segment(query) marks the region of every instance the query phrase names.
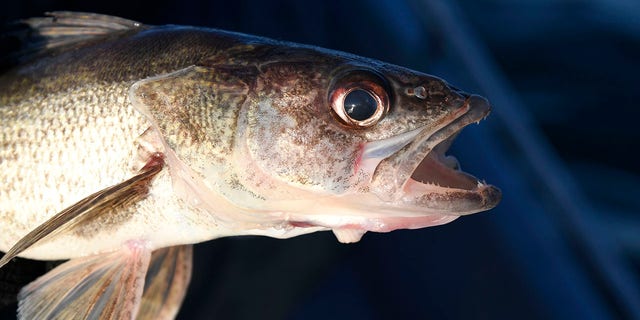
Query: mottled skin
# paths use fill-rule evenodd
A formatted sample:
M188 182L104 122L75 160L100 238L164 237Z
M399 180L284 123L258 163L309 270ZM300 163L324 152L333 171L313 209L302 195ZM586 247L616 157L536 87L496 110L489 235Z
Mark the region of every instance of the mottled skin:
M0 116L3 122L0 140L0 179L3 183L0 189L0 220L2 224L0 235L0 250L5 251L27 232L54 214L90 194L128 178L144 165L148 151L137 140L150 126L146 118L132 107L128 98L129 87L137 80L183 68L232 45L235 39L192 28L171 28L165 32L161 30L135 30L107 37L110 41L82 44L45 56L0 76ZM126 210L117 210L92 225L85 225L73 235L64 236L59 245L64 244L65 250L44 249L34 257L65 258L101 250L99 245L97 249L90 243L100 243L99 239L112 239L115 228L124 236L133 232L140 234L140 228L123 223L136 221L145 224L172 224L180 222L166 216L174 213L163 214L162 203L174 210L182 206L169 198L157 202L154 196ZM167 184L168 180L158 177L156 185ZM107 247L114 245L113 241L106 241ZM192 226L188 221L185 230Z
M112 250L129 239L145 239L154 248L202 241L226 235L253 234L287 237L323 229L367 231L386 231L447 223L459 215L490 209L499 202L499 191L489 185L471 188L446 188L428 196L407 193L403 186L428 149L417 158L406 159L415 142L382 162L377 171L359 169L365 144L420 129L424 139L484 101L455 91L440 79L403 68L347 54L210 29L140 26L69 46L54 49L0 76L0 116L2 122L0 141L0 250L5 251L38 224L89 194L122 181L136 173L156 151L167 156L167 165L154 181L147 197L121 208L114 208L96 219L43 242L24 252L24 256L41 259L69 258ZM330 94L339 78L361 69L381 75L390 87L391 110L378 122L369 128L355 128L342 122L331 109ZM485 117L489 108L484 108L452 130ZM418 87L425 89L419 96L410 91Z

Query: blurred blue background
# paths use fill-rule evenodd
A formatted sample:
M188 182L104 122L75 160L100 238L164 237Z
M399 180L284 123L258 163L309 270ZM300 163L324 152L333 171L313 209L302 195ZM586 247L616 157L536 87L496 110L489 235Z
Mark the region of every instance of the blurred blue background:
M221 239L196 245L194 278L178 319L636 319L640 319L640 168L638 160L640 81L640 2L633 0L468 0L274 1L244 0L228 1L180 0L87 2L70 0L30 0L3 3L0 18L6 20L36 16L51 10L88 11L116 15L150 24L181 24L215 27L337 49L393 63L440 76L461 89L488 97L495 110L483 124L465 129L450 151L460 160L464 169L503 189L503 201L495 210L459 219L450 224L428 229L366 235L359 244L340 245L331 233L319 233L286 240L255 237ZM14 313L11 307L2 310L5 317Z

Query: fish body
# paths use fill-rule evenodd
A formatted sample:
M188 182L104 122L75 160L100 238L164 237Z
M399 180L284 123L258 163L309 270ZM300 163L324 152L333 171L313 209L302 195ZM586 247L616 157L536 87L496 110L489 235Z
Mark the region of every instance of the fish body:
M181 28L176 30L167 27L167 30L141 30L138 34L95 45L82 43L73 50L40 59L5 74L1 81L3 134L2 163L1 177L4 182L0 216L3 222L0 248L5 251L25 234L58 212L90 194L122 181L133 175L146 164L147 157L162 147L149 129L152 123L131 105L129 97L130 86L138 80L186 68L208 55L225 42L221 39L206 37L211 43L200 44L201 38L207 34L199 29ZM70 235L60 235L58 246L55 240L25 256L38 259L70 258L69 254L82 256L104 250L94 245L101 243L108 247L124 239L115 234L120 233L126 239L130 233L158 234L161 242L167 233L178 235L186 233L193 238L203 221L181 229L181 222L190 224L189 215L182 215L178 220L162 220L176 212L193 212L171 207L184 205L171 196L171 185L165 169L150 188L150 196L126 208L121 208L105 216L110 221L97 221L79 227ZM171 47L181 48L186 52L200 52L194 57L182 56L183 61L174 61L177 50ZM151 222L158 227L165 226L171 229L162 231L133 230ZM163 50L138 50L157 45ZM215 232L216 228L207 223L207 233ZM183 46L191 41L198 45Z
M465 126L486 117L490 108L486 99L459 91L439 78L370 59L324 49L212 29L176 26L148 26L124 19L100 15L60 12L49 17L24 20L35 34L17 65L0 75L0 181L0 250L8 253L0 262L0 266L16 255L42 260L72 259L23 289L19 297L21 317L69 316L95 318L172 317L179 307L189 279L191 244L229 235L263 235L284 238L321 230L332 230L341 242L356 242L367 231L382 232L444 224L464 215L491 209L500 201L500 190L458 170L457 160L444 154L455 135ZM108 294L88 286L88 282L109 287ZM165 308L154 308L151 302L164 299ZM55 302L41 304L52 296Z

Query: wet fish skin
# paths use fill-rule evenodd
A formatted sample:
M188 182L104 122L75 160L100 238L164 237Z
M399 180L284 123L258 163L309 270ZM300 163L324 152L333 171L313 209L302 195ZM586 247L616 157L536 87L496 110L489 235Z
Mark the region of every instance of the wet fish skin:
M144 27L139 30L120 32L111 41L82 43L31 62L0 76L0 115L4 121L3 130L0 177L4 182L0 219L10 223L0 237L3 250L47 218L89 194L126 179L144 164L145 159L138 160L139 149L144 149L137 140L149 128L150 123L128 103L128 90L135 80L180 69L194 64L203 58L238 41L224 33L220 35L196 28L168 27L148 30ZM137 208L108 215L103 220L84 226L75 232L82 238L96 239L96 231L120 226ZM87 251L68 249L81 255ZM150 217L162 216L149 213Z
M340 193L353 187L353 163L359 151L353 146L368 141L388 138L396 134L443 121L450 107L462 105L464 97L451 89L440 79L367 59L325 50L211 30L183 27L144 27L139 30L123 32L110 41L85 44L42 58L4 75L0 81L2 88L3 118L14 124L11 134L26 135L9 143L21 145L3 150L5 159L16 158L15 150L29 150L34 155L29 160L38 163L59 163L55 166L33 166L24 160L4 162L18 167L5 167L2 172L9 186L26 187L30 190L10 190L17 197L29 203L47 205L21 209L35 214L25 217L16 210L3 213L4 219L19 224L6 234L5 247L47 217L92 192L123 180L144 164L146 154L139 155L139 149L145 149L137 140L151 125L128 101L128 90L134 81L196 65L205 85L172 92L175 98L187 99L183 103L215 104L216 108L200 110L206 114L188 114L191 120L174 118L176 125L173 133L163 132L164 138L174 150L178 145L177 155L192 168L205 168L211 161L218 161L221 171L234 172L224 161L232 150L235 122L242 103L254 106L271 99L281 113L276 118L258 107L247 111L245 118L255 124L248 134L247 147L254 154L253 163L270 174L281 174L284 185L271 184L268 189L272 198L281 199L291 194L290 186L330 193ZM336 75L352 68L364 68L384 74L395 89L393 111L371 130L350 130L341 126L327 108L326 89ZM83 226L76 234L100 238L96 234L127 222L135 210L121 210L96 223ZM432 96L422 101L403 94L403 89L423 85ZM241 195L257 204L250 209L263 210L264 205L254 189ZM242 177L223 177L227 180L257 179L256 169L247 168ZM31 180L32 186L14 180L24 179L24 174L14 175L28 167L28 175L40 180ZM153 203L145 207L179 207L185 204ZM307 124L298 128L278 122L284 120ZM255 180L252 188L264 188L265 180ZM209 94L184 94L207 87ZM331 148L318 149L329 136ZM208 129L202 121L217 119ZM47 194L55 194L55 201L45 199ZM32 131L25 131L29 126L38 121ZM261 137L274 137L267 142ZM127 229L127 234L140 232ZM86 176L99 177L88 181ZM244 189L251 184L243 181Z
M148 26L119 18L89 14L59 12L50 17L25 20L45 40L23 58L20 65L0 75L0 118L4 119L0 139L0 179L6 182L0 189L0 250L11 252L0 261L0 266L16 255L40 259L73 259L26 287L20 295L22 317L51 314L93 314L100 318L134 316L140 305L152 316L172 317L181 302L189 277L191 256L189 244L229 235L256 234L283 238L321 230L333 230L341 242L357 242L366 231L384 232L405 228L418 228L450 222L459 216L490 209L499 203L501 191L451 167L444 154L453 137L466 125L483 119L491 109L485 99L453 89L442 79L378 61L329 50L217 30L176 26ZM384 107L373 122L346 120L339 100L353 89L365 89ZM112 283L132 296L123 300L116 295L104 294L85 283ZM39 304L45 297L57 297L82 287L77 298L56 299L59 311ZM170 298L168 309L148 308L166 292L179 292ZM142 294L141 283L161 284L174 273L176 281ZM164 270L145 274L148 265ZM97 299L108 303L96 305L84 303ZM76 274L81 269L92 270L87 275Z

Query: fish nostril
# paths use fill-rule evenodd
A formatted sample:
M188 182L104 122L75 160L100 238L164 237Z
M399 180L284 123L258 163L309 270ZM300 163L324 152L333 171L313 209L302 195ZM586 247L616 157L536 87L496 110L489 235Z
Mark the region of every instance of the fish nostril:
M461 96L466 99L468 99L471 95L468 93L452 85L447 83L447 86L452 94L456 94Z

